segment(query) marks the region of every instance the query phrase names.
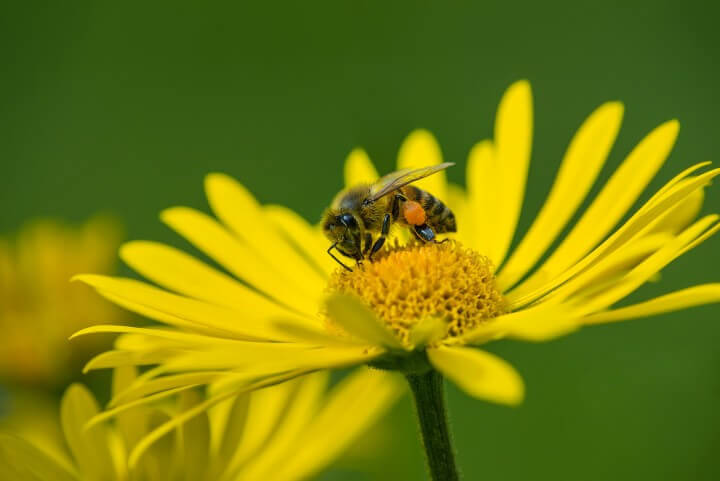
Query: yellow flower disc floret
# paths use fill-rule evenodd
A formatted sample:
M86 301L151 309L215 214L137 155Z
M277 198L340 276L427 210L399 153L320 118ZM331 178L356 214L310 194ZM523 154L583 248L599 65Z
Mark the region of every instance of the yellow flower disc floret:
M329 289L333 292L356 295L403 341L407 341L411 329L419 322L429 318L443 319L447 326L446 337L458 336L470 329L505 312L504 300L496 285L492 263L488 258L452 240L442 243L395 245L378 252L371 263L367 261L351 272L339 270L334 273L329 282Z

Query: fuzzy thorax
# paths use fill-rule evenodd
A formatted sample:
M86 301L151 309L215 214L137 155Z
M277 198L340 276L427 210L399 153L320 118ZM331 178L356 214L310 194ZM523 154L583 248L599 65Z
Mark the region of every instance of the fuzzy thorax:
M339 269L330 277L329 291L358 296L401 340L407 343L411 331L419 323L428 319L440 319L445 325L444 337L459 336L470 329L505 312L504 300L496 285L492 264L488 258L452 240L442 243L395 245L382 250L375 255L372 262L367 262L350 272Z

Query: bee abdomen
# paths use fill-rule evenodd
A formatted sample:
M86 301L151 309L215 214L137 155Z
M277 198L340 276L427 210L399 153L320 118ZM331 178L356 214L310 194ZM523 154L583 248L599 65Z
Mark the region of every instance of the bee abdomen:
M422 206L426 213L427 217L426 223L432 228L435 233L441 233L456 232L457 230L455 215L442 201L428 192L413 186L409 186L404 189L404 195L410 200L416 201Z

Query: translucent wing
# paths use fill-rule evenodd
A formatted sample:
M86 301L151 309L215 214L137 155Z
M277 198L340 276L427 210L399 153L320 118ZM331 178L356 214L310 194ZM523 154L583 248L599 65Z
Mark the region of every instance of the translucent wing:
M417 169L405 169L396 171L386 175L379 179L376 183L371 186L370 194L366 202L372 202L406 185L436 173L456 164L451 162L447 162L436 165Z

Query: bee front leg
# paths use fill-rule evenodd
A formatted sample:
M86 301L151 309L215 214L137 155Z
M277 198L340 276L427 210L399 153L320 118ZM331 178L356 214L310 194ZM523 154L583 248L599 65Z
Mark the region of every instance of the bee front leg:
M336 248L338 242L334 242L327 250L327 252L333 260L334 260L339 264L346 270L350 272L353 272L353 270L345 264L332 254L332 249Z
M391 218L391 213L386 213L384 217L380 236L375 242L372 247L371 251L368 257L369 260L372 261L372 255L378 251L382 247L384 243L389 230Z

